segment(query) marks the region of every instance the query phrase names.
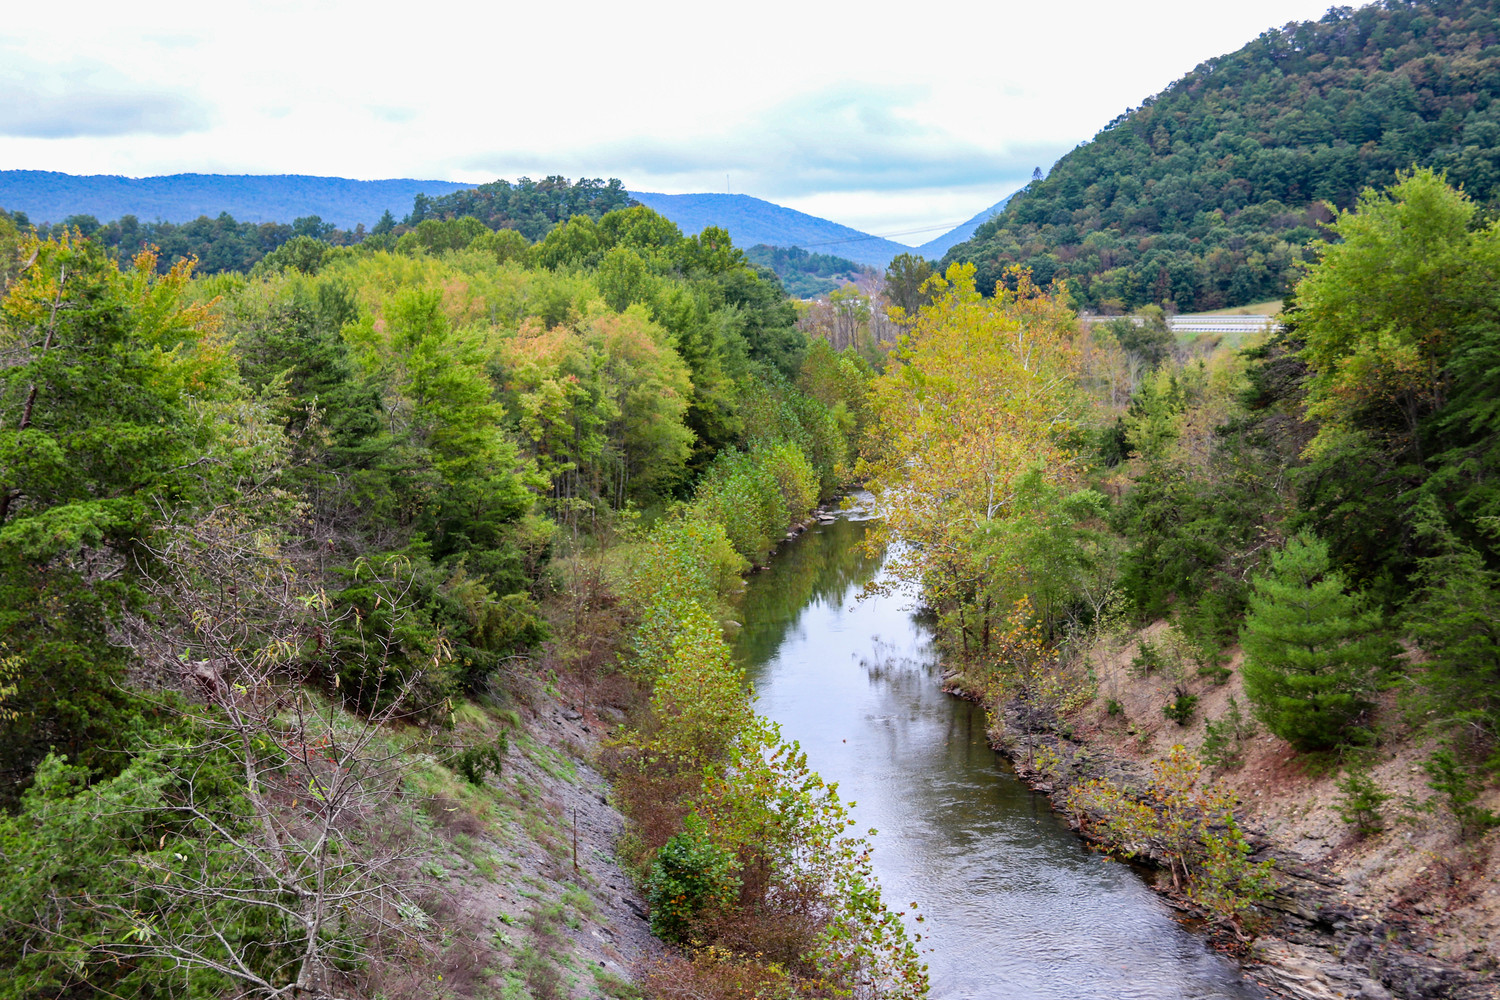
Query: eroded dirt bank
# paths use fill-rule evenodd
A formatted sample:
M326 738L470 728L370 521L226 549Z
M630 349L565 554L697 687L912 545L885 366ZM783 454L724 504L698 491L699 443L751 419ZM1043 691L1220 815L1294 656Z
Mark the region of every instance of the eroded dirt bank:
M1496 881L1499 830L1477 841L1459 842L1456 826L1438 810L1416 764L1426 748L1409 733L1394 733L1373 757L1372 773L1388 794L1385 831L1359 839L1337 813L1339 767L1297 759L1280 739L1260 733L1246 736L1235 749L1242 761L1210 772L1240 797L1239 818L1258 860L1274 859L1280 884L1265 910L1259 936L1243 953L1249 971L1272 992L1297 1000L1450 998L1460 1000L1500 997L1500 888ZM1204 720L1220 720L1235 707L1248 708L1235 673L1225 684L1177 676L1142 677L1130 667L1130 646L1094 658L1098 693L1091 703L1065 716L1011 702L991 718L991 743L1011 760L1019 774L1064 812L1069 787L1099 777L1129 788L1144 788L1151 764L1177 743L1199 752L1205 737ZM1200 698L1194 720L1186 726L1167 721L1161 710L1183 684ZM948 689L963 696L962 678L949 677ZM1048 761L1046 772L1029 762Z

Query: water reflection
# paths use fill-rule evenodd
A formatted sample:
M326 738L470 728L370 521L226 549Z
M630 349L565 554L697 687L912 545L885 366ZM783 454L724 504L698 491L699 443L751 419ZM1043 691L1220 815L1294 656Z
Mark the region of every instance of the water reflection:
M879 572L879 562L862 552L863 525L843 520L813 529L783 551L771 569L754 577L744 597L736 651L761 695L758 708L804 746L813 765L853 801L860 828L877 827L875 864L891 902L920 902L935 998L1179 999L1261 997L1228 963L1172 919L1171 912L1131 870L1087 851L1041 800L1018 781L985 742L983 712L938 691L936 657L907 597L897 594L856 601L859 590Z

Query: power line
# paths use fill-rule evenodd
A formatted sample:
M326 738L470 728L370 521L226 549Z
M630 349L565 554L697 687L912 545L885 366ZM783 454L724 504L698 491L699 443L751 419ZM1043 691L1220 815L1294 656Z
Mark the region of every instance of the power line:
M962 220L958 222L886 234L869 234L853 237L807 243L797 243L796 245L804 249L812 247L836 245L857 242L862 242L874 239L888 239L899 236L912 235L936 231L950 231L969 220Z

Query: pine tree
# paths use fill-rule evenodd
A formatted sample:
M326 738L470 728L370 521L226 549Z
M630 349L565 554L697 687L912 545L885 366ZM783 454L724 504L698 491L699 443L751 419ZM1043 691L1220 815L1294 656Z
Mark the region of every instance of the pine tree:
M1426 496L1418 505L1415 516L1415 535L1432 553L1418 560L1414 582L1419 586L1405 609L1409 631L1427 656L1418 684L1418 702L1432 728L1453 742L1466 757L1489 755L1491 767L1500 767L1500 749L1496 745L1500 730L1500 573L1487 567L1484 553L1464 543L1447 523L1436 500ZM1495 542L1485 538L1492 550Z
M23 265L0 303L0 532L0 657L18 665L10 702L19 715L0 722L0 802L8 806L34 767L51 749L95 770L120 766L119 742L149 706L121 682L129 660L107 629L123 607L136 601L135 572L146 558L140 546L163 511L223 501L249 447L233 445L226 413L235 388L233 356L216 336L207 310L186 301L191 264L181 264L158 276L154 253L142 252L122 270L100 244L66 232L54 240L24 239Z
M1349 591L1341 574L1331 571L1327 543L1309 535L1294 537L1273 559L1271 574L1256 577L1240 639L1246 656L1242 669L1246 693L1258 717L1269 731L1303 750L1326 749L1359 737L1358 722L1369 711L1377 674L1394 652L1392 643L1381 631L1378 610L1368 608L1361 594Z

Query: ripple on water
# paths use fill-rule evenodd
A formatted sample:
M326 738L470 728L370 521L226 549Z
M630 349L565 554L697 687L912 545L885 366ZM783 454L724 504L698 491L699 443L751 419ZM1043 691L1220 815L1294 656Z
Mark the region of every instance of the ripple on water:
M909 611L910 597L854 598L879 567L855 549L863 527L843 520L814 528L784 549L770 569L751 578L735 646L759 695L758 709L807 751L810 761L855 807L858 828L876 827L874 863L890 902L919 901L935 1000L1210 1000L1247 1000L1264 994L1179 922L1133 870L1088 850L1036 795L1023 786L985 742L983 714L974 706L939 692L930 636Z

